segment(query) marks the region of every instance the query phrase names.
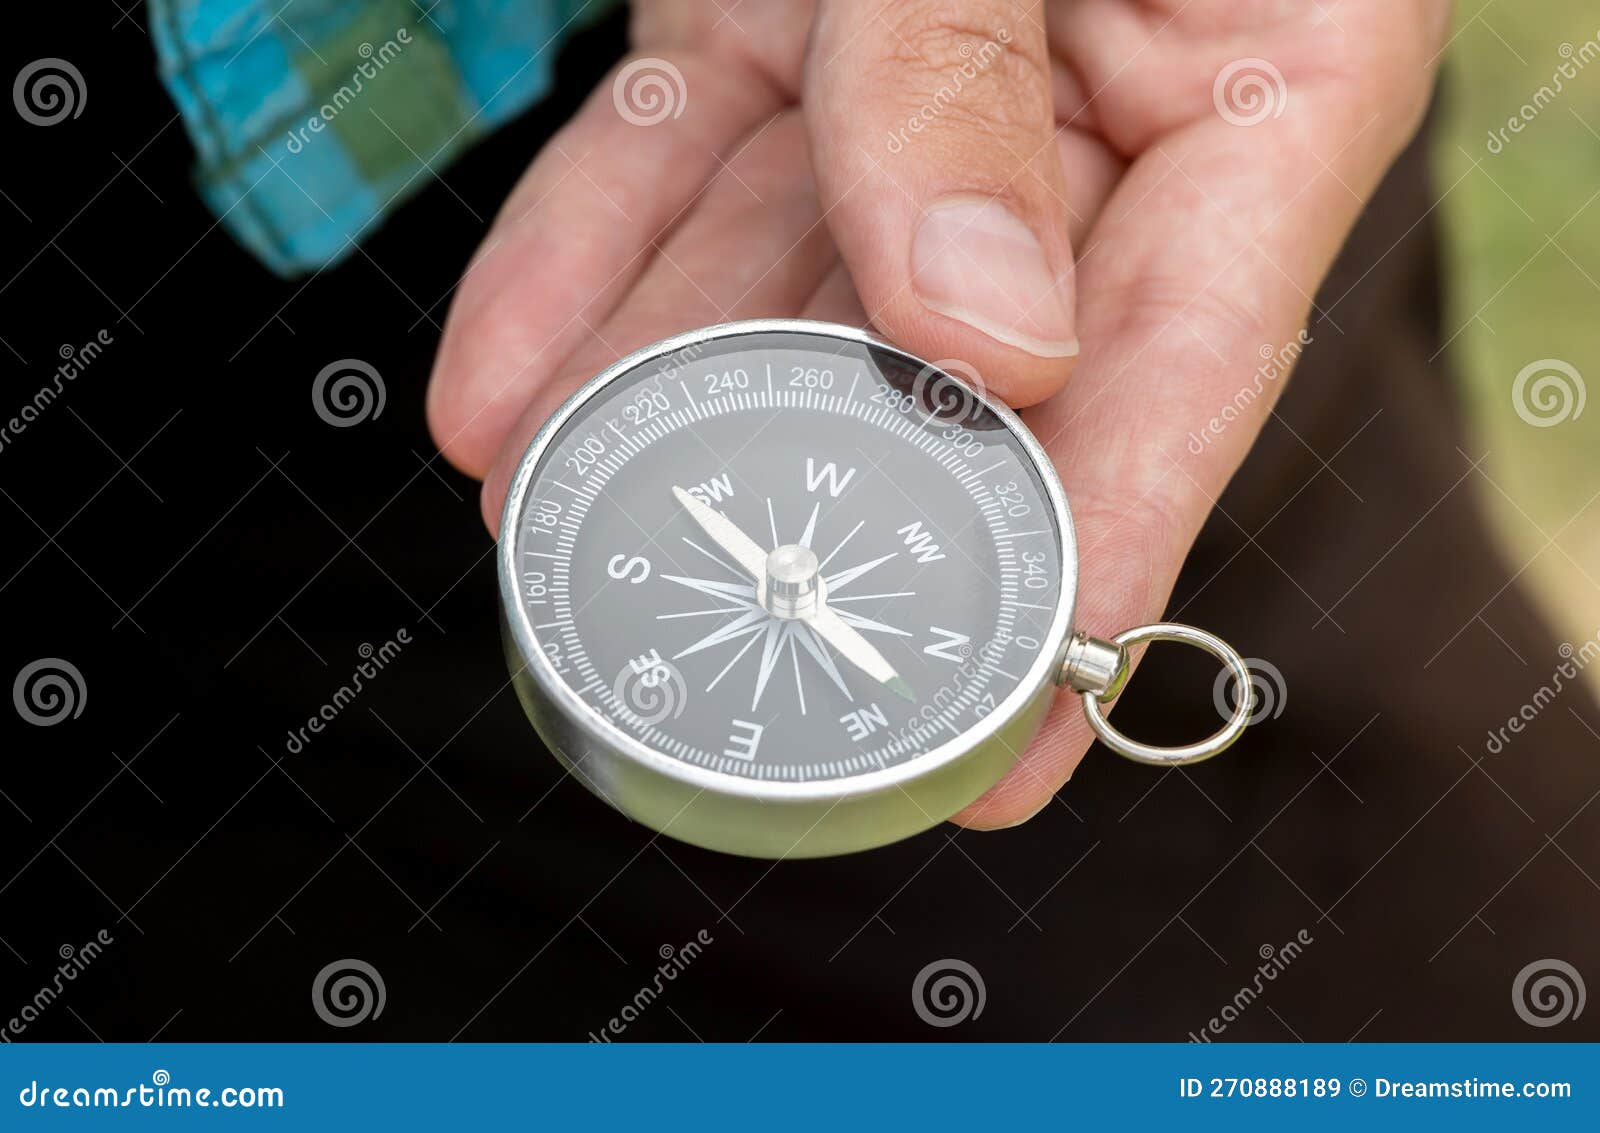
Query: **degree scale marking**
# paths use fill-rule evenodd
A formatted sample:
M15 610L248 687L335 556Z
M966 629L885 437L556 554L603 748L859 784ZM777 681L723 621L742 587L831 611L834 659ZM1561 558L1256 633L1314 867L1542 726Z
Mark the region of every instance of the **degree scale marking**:
M928 434L923 421L912 422L906 415L884 408L870 415L854 414L872 424L909 439L913 433L921 433L921 440L911 440L916 447L938 458L938 462L958 473L958 478L975 499L989 496L985 489L971 487L971 477L959 477L966 466L944 442ZM961 734L951 723L951 718L977 702L987 681L970 681L955 701L952 709L934 718L922 717L922 727L908 729L915 735L943 727L956 735ZM747 409L774 408L764 397L731 395L731 399L716 398L702 410L702 416L709 417ZM606 470L591 475L590 482L595 491L619 472L630 456L644 448L636 440L626 455L614 461L601 462ZM598 679L568 618L566 638L574 650L569 655L578 658L580 671L592 676L585 690L594 687ZM859 754L844 765L850 770L860 770L863 760L883 766L882 750L896 754L906 746L901 740L893 740L883 749ZM652 727L641 733L653 743L680 752L688 746ZM782 772L808 769L808 767L784 764L758 764L761 778L788 778ZM1002 612L997 621L995 639L1005 641L1007 649L1015 635L1009 631L1013 615ZM700 758L693 760L727 770L730 766L727 760L694 749L688 749ZM611 706L614 697L603 691L599 699L610 707L614 715L625 715L626 710ZM785 391L777 395L777 408L792 404L793 395ZM989 526L993 535L999 537L1006 527L990 518ZM1003 595L1015 590L1015 581L1007 580L1000 585ZM1003 671L986 662L979 666L979 672ZM624 436L609 420L608 425L626 441L635 439ZM982 475L1004 465L1003 461L977 475ZM806 391L805 402L813 402L812 391ZM1015 575L1015 570L1002 570L1002 576ZM657 433L652 440L672 430L668 429ZM980 509L980 513L992 512L996 508ZM570 544L565 550L570 557ZM827 402L838 400L828 397Z
M1019 607L1051 611L1052 607L1019 601L1013 542L1018 538L1050 534L1050 529L1010 533L1003 507L984 486L984 477L1011 463L1024 475L1030 474L1023 454L1008 450L1005 460L974 471L952 446L929 431L928 424L941 425L937 417L917 418L887 406L854 402L855 381L847 397L807 390L724 394L701 403L694 398L687 379L681 382L688 408L665 412L626 434L609 418L599 427L613 431L624 443L595 463L583 485L583 502L570 531L561 535L556 554L523 550L523 554L554 559L548 598L559 616L545 625L559 627L568 663L587 679L581 690L573 680L566 683L581 693L599 688L596 698L607 715L651 745L687 762L743 777L792 781L814 779L820 770L837 777L886 766L885 755L898 760L907 750L917 753L929 734L942 729L959 736L966 729L951 722L979 702L997 667L992 663L1012 648L1021 627L1014 625ZM998 651L978 658L977 673L936 717L917 715L889 734L883 747L826 764L740 763L691 746L653 726L641 730L626 719L630 716L592 665L574 624L570 590L571 556L591 505L633 456L677 430L706 419L755 410L777 411L786 408L806 408L856 419L901 438L947 470L978 507L974 518L984 520L1000 567L999 606L992 634ZM534 485L536 495L544 498L557 479L551 472L565 447L552 451L545 473ZM526 504L518 539L529 531ZM1046 631L1028 625L1038 637ZM536 643L547 640L535 632Z

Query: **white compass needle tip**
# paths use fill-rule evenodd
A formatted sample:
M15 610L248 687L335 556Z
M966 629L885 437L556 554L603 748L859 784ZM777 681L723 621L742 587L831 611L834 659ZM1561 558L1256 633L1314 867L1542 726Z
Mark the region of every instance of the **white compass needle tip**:
M747 536L723 514L675 484L672 489L675 497L701 529L725 552L734 557L741 567L759 582L764 577L767 552Z
M803 616L807 624L825 641L857 668L903 698L914 703L916 695L878 650L857 631L839 617L837 613L823 602Z

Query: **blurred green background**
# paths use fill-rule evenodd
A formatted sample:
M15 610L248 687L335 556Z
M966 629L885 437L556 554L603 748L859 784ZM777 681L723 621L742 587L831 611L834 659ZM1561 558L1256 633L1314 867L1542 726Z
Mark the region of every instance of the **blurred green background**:
M1511 560L1563 639L1577 646L1600 630L1600 404L1562 410L1554 399L1544 418L1561 422L1537 427L1519 414L1512 395L1518 374L1533 363L1554 358L1571 366L1580 381L1545 365L1570 391L1600 394L1600 5L1593 0L1514 0L1498 3L1460 0L1452 41L1443 56L1444 116L1434 155L1440 215L1447 237L1447 353L1461 380L1474 431L1472 460L1486 456L1475 486ZM1491 152L1490 138L1527 104L1534 112L1519 134L1506 131L1499 153Z

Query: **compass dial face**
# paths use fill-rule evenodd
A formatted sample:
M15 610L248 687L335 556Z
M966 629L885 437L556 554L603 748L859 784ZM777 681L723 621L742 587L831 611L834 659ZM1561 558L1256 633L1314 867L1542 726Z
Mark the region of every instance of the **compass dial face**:
M879 345L818 331L727 332L647 356L592 390L551 434L534 467L519 480L510 568L527 639L540 651L541 679L561 681L593 712L589 727L614 728L672 760L742 779L797 783L845 780L901 765L994 726L1038 688L1064 632L1074 566L1063 561L1071 536L1024 440L1005 419L945 372Z

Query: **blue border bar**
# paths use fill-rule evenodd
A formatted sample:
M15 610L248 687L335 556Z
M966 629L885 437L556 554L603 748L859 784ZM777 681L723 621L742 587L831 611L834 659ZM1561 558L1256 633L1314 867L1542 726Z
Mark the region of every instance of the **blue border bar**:
M993 1128L1007 1122L1032 1129L1147 1127L1161 1121L1176 1129L1385 1129L1448 1120L1453 1131L1536 1122L1539 1129L1600 1128L1600 1049L1592 1045L971 1045L553 1046L529 1045L71 1045L0 1048L0 1129L20 1130L64 1124L146 1129L180 1123L319 1129L504 1127L562 1130L694 1130L698 1133L771 1133L844 1129ZM1562 1097L1495 1096L1502 1082L1520 1096L1528 1084L1544 1084Z

